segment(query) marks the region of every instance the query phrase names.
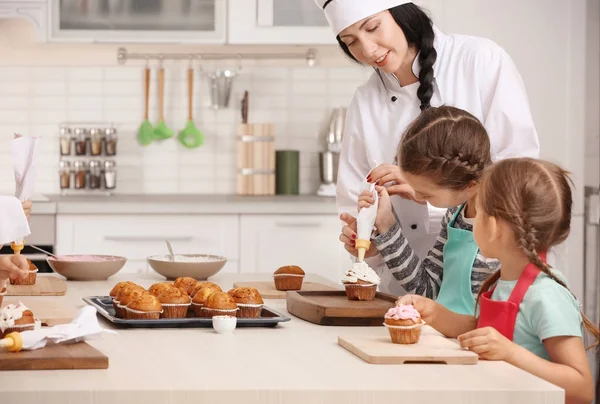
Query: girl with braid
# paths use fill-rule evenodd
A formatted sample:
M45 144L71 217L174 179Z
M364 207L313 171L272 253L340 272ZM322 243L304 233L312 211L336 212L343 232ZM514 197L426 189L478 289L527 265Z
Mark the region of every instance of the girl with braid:
M430 106L451 105L468 111L483 123L490 137L492 159L523 156L538 157L539 144L523 82L511 58L501 47L487 39L469 36L444 34L434 26L430 18L421 8L406 0L314 0L325 14L342 50L354 61L373 68L374 73L356 92L347 110L337 181L337 206L342 219L355 229L355 210L361 183L368 177L371 183L385 185L390 195L394 195L393 204L400 220L404 225L405 235L419 257L424 258L434 244L445 209L437 209L430 205L415 203L412 190L401 176L394 159L401 135L415 118ZM367 253L369 264L382 276L380 290L398 295L404 291L387 270L374 246Z
M584 347L582 327L592 335L595 346L599 337L599 331L581 311L581 307L566 285L564 276L545 262L546 251L567 239L570 229L572 202L569 174L553 163L527 158L511 158L495 163L485 171L481 179L476 200L476 215L474 227L475 240L484 256L497 258L502 266L481 287L475 313L464 315L453 313L434 301L418 295L407 295L400 298L396 304L412 304L427 323L448 337L457 337L462 346L489 360L503 360L565 389L567 403L590 403L593 398L593 380Z
M476 212L475 201L480 178L485 168L491 164L490 142L484 126L472 115L465 111L449 106L427 108L411 125L402 138L398 152L399 169L404 179L414 191L414 196L417 201L427 202L436 207L448 209L441 222L441 229L433 247L422 261L405 235L405 225L397 216L386 187L376 186L379 199L373 242L394 278L406 291L434 299L448 309L461 314L473 314L477 295L485 280L498 269L498 261L483 256L474 241L473 224ZM374 202L373 195L365 190L358 198L358 209L367 208ZM343 229L347 239L352 240L357 236L348 226Z

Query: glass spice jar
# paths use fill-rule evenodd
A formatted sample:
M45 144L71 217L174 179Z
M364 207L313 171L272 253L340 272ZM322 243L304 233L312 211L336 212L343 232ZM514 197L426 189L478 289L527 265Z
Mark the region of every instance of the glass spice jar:
M116 154L117 142L117 133L115 128L106 128L104 134L105 132L105 147L106 155L109 156L115 156Z
M106 160L104 163L104 183L106 189L116 189L116 163L112 160Z
M100 161L96 160L89 161L89 189L100 189L102 182L102 169Z
M85 161L78 160L74 162L74 175L75 189L85 189L87 181L87 165Z
M75 154L79 156L86 155L87 153L87 142L88 142L86 129L81 128L77 128L74 130L75 144Z
M59 175L60 189L67 189L71 188L71 166L70 162L66 161L60 161L59 164Z
M94 156L98 156L102 154L102 145L104 138L104 133L99 129L90 129L90 137L91 155Z
M60 154L64 156L67 156L71 154L72 137L70 128L65 127L61 127L60 130L60 135L59 139L60 145Z

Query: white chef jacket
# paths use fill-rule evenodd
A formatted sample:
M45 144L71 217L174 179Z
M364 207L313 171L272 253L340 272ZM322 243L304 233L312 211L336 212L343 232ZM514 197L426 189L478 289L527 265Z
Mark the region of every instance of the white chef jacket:
M493 160L509 157L539 157L539 142L532 118L524 84L520 75L509 55L493 41L483 38L460 35L446 35L434 27L435 37L434 44L437 54L434 71L432 106L450 105L468 111L483 123L489 135ZM416 95L420 82L402 87L394 75L376 71L364 84L357 89L347 111L337 182L337 205L339 213L346 212L356 216L360 183L372 169L381 164L394 162L401 137L408 126L420 113L420 101ZM432 247L437 236L445 209L420 204L394 196L392 200L408 241L417 254L423 259ZM368 262L382 276L381 291L398 295L405 293L379 257ZM413 65L413 72L417 77L420 70L417 56Z

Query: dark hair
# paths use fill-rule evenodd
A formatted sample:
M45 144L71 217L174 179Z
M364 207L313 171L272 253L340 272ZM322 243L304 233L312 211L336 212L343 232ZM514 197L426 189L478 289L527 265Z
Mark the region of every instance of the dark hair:
M570 233L572 203L571 180L568 172L556 165L546 161L529 158L510 158L498 162L486 169L482 177L477 197L479 204L485 216L501 219L512 228L519 248L528 258L530 262L555 281L568 290L567 285L553 273L549 265L540 258L540 254L565 241ZM500 271L495 271L480 288L477 302L479 304L482 293L486 292L500 278ZM599 341L598 328L582 313L584 327Z
M397 159L401 170L410 174L427 176L439 186L455 190L463 190L473 183L478 182L487 166L491 164L490 140L484 127L478 119L466 111L450 106L441 106L427 108L411 123L402 137L399 147Z
M434 75L433 66L437 58L437 53L434 47L434 41L435 35L433 29L433 23L427 14L419 7L412 3L408 3L391 8L388 10L396 22L402 30L405 36L409 46L413 46L420 52L418 60L421 67L419 74L420 85L416 94L421 102L420 107L422 111L429 107L433 92L433 81ZM357 62L346 45L338 35L337 40L341 48L348 57Z

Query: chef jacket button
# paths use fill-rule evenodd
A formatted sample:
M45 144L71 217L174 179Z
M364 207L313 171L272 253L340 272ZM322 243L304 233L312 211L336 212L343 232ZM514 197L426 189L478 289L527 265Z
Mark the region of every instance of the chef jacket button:
M411 229L416 230L417 228L417 224L413 224L409 227L411 227Z
M397 101L397 97L396 96L392 96L391 99L392 102L396 102Z

